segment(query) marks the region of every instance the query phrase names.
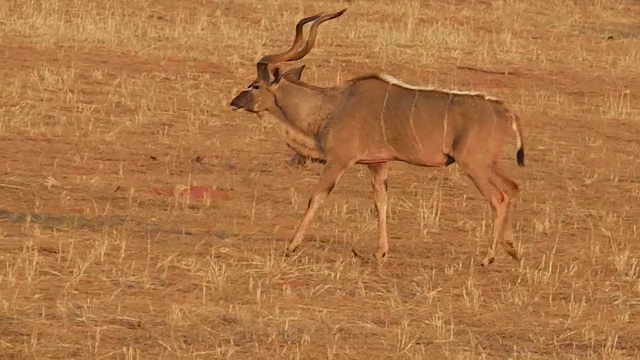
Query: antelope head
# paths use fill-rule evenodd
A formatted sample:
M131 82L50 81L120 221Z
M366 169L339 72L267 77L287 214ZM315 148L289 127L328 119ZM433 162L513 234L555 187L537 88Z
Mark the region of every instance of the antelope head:
M321 23L341 16L348 9L344 9L335 13L323 15L322 13L309 17L301 19L296 26L296 32L294 42L290 49L283 53L263 56L257 63L257 78L250 84L246 90L240 92L230 103L232 110L244 109L246 111L254 113L261 117L274 109L279 86L283 80L291 82L300 80L304 65L296 68L291 69L283 73L277 65L281 63L295 61L301 59L308 54L314 46L318 27ZM313 21L309 34L309 38L303 46L303 29L304 25Z

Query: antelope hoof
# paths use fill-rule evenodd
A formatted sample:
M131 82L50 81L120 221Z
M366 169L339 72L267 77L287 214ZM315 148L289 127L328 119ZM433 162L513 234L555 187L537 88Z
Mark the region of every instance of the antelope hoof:
M382 251L378 250L374 255L374 256L378 261L383 260L386 256L386 251Z
M361 259L364 260L366 259L354 249L356 248L352 248L352 252L355 258Z
M520 259L513 243L511 242L508 243L508 248L506 248L506 251L514 260L519 261Z
M379 262L386 256L386 252L380 252L382 253L377 252L371 256L365 256L361 254L354 249L352 247L352 252L355 258L359 259L365 263L369 263L373 261L375 261Z
M296 251L297 248L295 247L293 248L287 248L285 252L285 257L291 257L295 255Z
M352 247L352 252L355 258L360 260L366 263L369 263L370 261L370 259L365 256L362 255L353 248Z
M307 160L307 158L299 154L294 154L290 160L289 159L288 164L289 166L298 167L303 166L306 164Z
M485 267L493 263L494 262L494 258L492 255L491 257L487 257L482 261L481 266L485 266Z

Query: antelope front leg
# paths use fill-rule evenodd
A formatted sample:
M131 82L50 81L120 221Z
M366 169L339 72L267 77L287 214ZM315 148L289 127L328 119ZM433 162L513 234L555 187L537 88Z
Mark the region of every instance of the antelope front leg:
M378 248L374 255L376 259L380 260L384 258L388 251L387 226L387 185L388 163L370 164L369 168L372 174L372 182L374 193L374 199L378 217L378 228L379 232L378 237Z
M319 206L327 195L331 192L343 174L350 166L327 164L324 169L321 175L315 190L309 201L307 209L303 218L299 224L287 248L287 255L294 253L296 249L301 243L305 233L313 218Z

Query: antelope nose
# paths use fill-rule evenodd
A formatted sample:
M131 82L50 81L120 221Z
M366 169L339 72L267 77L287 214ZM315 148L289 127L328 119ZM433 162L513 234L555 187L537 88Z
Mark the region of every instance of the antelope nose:
M240 108L236 102L236 99L234 99L228 104L230 105L232 110L234 111L239 109Z

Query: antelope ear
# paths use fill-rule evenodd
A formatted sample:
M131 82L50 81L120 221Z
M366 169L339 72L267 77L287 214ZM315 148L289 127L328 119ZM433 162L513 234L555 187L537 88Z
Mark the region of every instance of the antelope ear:
M282 77L289 81L299 81L301 78L302 73L305 68L306 65L302 65L302 66L290 69L284 73Z
M258 63L257 66L257 72L258 78L267 84L269 84L271 80L270 81L271 74L269 70L268 64L264 63Z
M280 80L282 76L282 73L279 67L276 66L272 71L273 79L272 84L277 84Z

